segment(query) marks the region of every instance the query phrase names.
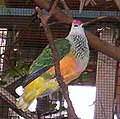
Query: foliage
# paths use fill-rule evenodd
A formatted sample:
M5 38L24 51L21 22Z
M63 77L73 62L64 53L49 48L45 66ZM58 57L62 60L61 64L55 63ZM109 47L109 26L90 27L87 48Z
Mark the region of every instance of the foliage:
M8 83L5 81L0 80L0 87L6 85Z
M15 50L15 52L14 50L12 56L13 54L13 61L12 62L10 61L9 60L10 64L10 68L8 70L7 69L3 75L5 77L11 78L15 78L20 77L28 73L29 68L31 64L25 63L27 62L23 63L23 61L26 59L21 58L20 51L19 50ZM10 60L9 57L8 59Z
M58 104L54 103L52 105L52 102L49 106L49 109L48 107L44 109L42 113L44 114L49 113L53 111L55 111L55 109L57 105Z
M82 75L82 80L85 81L89 80L89 77L88 72L83 72Z
M22 64L24 65L19 65L14 67L14 68L7 70L4 75L5 77L9 77L14 78L22 76L28 72L30 65L31 64Z

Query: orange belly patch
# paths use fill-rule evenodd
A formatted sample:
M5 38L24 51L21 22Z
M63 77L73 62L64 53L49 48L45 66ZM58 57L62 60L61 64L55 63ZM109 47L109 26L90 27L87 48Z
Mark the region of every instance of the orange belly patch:
M72 53L70 53L64 57L60 62L60 70L62 75L65 80L66 83L68 83L73 80L77 78L80 74L81 72L81 67L80 69L81 66L79 62L77 61ZM52 75L53 74L54 76L55 73L54 66L51 68L50 68L48 72Z

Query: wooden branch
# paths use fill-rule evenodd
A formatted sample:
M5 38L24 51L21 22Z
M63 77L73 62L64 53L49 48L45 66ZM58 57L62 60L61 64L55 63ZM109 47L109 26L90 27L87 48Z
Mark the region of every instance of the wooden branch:
M52 14L54 18L62 23L68 23L68 24L72 23L72 19L67 17L66 16L64 12L58 7L56 7L56 8L53 12ZM33 0L33 1L36 5L37 6L40 8L42 8L48 11L51 9L52 5L50 4L51 3L47 1L49 0Z
M110 57L120 62L120 49L114 46L112 46L109 44L103 41L100 41L99 38L88 32L86 32L87 37L89 42L89 45L93 48L102 53L109 56ZM71 24L73 20L72 18L68 18L59 7L56 7L56 10L54 10L53 14L52 14L54 18L63 23ZM38 7L43 8L47 10L48 11L50 10L51 6L49 2L46 1L48 0L33 0L37 6L40 6Z
M62 3L67 14L67 18L68 16L71 20L72 19L72 15L69 8L66 3L65 0L60 0L61 4Z
M52 16L52 14L55 9L56 8L59 1L60 0L55 0L48 14Z
M119 10L120 10L120 0L114 0L114 1L116 4Z
M75 113L74 109L72 105L72 103L69 97L68 88L68 86L64 83L63 79L64 80L62 76L61 75L60 71L60 67L58 55L57 50L55 46L54 39L52 35L51 31L48 24L47 25L47 21L44 21L49 19L45 19L45 17L49 18L46 16L41 14L41 13L38 7L36 7L36 11L38 12L38 16L37 14L38 18L39 18L41 19L42 25L46 35L49 42L49 44L51 48L53 58L54 62L55 70L55 74L57 78L56 78L60 87L61 87L64 97L68 105L67 111L68 115L68 118L71 119L78 119L77 115ZM55 9L55 7L57 4L58 0L56 0L53 5L50 11L50 14L48 15L52 15L52 13Z
M120 62L120 49L117 47L113 46L106 42L104 42L99 39L97 39L99 38L95 36L91 33L86 31L86 34L89 38L89 46L96 49L96 50L101 52L106 55Z
M87 22L83 23L83 26L86 26L94 23L100 21L107 20L111 20L116 21L120 23L120 18L119 17L107 16L101 16L99 17L94 19Z
M86 0L80 0L79 11L79 13L81 13L85 5Z

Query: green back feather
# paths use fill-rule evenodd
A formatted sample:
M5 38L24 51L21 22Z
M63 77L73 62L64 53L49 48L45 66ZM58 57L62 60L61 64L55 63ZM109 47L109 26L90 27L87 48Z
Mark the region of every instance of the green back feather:
M29 73L29 74L37 72L37 71L46 67L49 67L54 65L52 56L51 49L48 44L44 49L43 51L37 58L33 63L30 68ZM62 39L59 39L55 40L55 43L59 57L59 59L61 59L67 54L70 52L70 45L68 40L66 39L60 38Z

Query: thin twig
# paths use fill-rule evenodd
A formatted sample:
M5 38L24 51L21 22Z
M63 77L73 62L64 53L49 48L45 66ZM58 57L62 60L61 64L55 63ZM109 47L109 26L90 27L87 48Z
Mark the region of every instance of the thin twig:
M67 16L70 18L72 18L72 15L70 10L65 1L66 0L60 0L64 7L66 12L67 12Z
M83 23L83 26L87 26L96 23L96 22L102 21L102 20L109 20L110 19L114 21L116 21L120 23L120 18L119 17L115 17L115 16L101 16L94 19ZM55 25L55 24L63 24L63 23L58 21L57 22L53 22L48 24L50 26L50 25ZM65 23L64 24L65 24Z
M55 9L55 7L56 7L59 0L55 0L52 6L47 15L43 15L42 12L43 11L38 10L40 14L38 15L42 14L42 19L45 19L43 20L45 24L48 22L48 20L52 15L52 14ZM41 22L40 24L40 28L42 26ZM46 22L46 23L45 23L45 22Z
M103 20L109 20L110 19L114 21L114 20L120 23L120 18L119 17L111 16L102 16L98 17L94 19L83 23L83 26L87 26L95 23ZM62 22L57 21L55 22L53 22L48 24L49 26L57 24L67 24Z
M41 10L37 7L36 6L36 10L38 13L38 18L40 18L42 23L42 25L46 35L49 42L49 44L51 48L52 54L54 61L55 70L55 74L57 78L56 78L61 88L65 99L68 105L67 111L68 113L68 118L71 119L78 119L77 115L75 113L74 109L72 105L72 102L70 100L68 90L68 86L62 81L64 80L62 76L61 75L60 71L60 67L58 55L57 50L54 43L54 39L52 35L51 31L48 25L47 26L47 21L43 21L46 19L44 18L45 16L40 13L42 12L38 12ZM56 0L56 4L57 2L59 0ZM51 13L53 9L54 10L53 8L51 11ZM55 8L55 7L56 6L52 7Z
M85 4L85 0L80 0L79 11L79 13L81 13L83 9Z
M92 6L95 6L97 3L96 4L95 0L91 0L90 2Z
M48 16L52 16L53 11L54 11L57 6L57 4L59 0L55 0L48 14L50 15Z
M86 7L90 2L91 0L86 0L85 5Z
M110 20L109 19L118 21L120 24L120 18L119 17L109 16L100 16L102 17L98 17L94 19L87 22L83 23L83 26L86 26L97 22L103 20L108 20L106 19Z

